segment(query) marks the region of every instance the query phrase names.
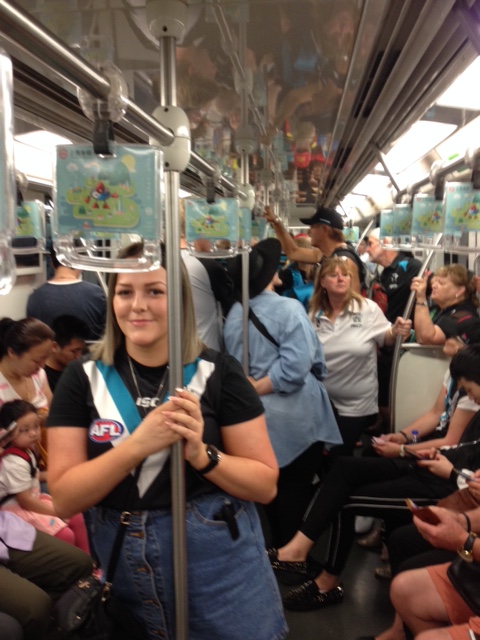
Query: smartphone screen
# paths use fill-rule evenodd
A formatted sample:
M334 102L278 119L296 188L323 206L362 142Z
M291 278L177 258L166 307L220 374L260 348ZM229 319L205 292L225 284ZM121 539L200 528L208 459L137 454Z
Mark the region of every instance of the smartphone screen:
M419 459L424 459L416 450L409 448L405 446L404 448L405 454L409 457L413 457Z
M426 522L430 524L437 524L441 521L436 514L428 507L420 507L414 503L411 499L407 498L405 501L408 507L412 512L415 516Z

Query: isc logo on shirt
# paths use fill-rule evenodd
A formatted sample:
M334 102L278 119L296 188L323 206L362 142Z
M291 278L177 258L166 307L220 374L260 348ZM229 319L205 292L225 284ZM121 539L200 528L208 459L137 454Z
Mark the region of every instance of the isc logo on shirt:
M124 428L122 424L116 421L103 419L96 419L90 427L89 432L89 437L93 442L104 443L112 441L122 435Z

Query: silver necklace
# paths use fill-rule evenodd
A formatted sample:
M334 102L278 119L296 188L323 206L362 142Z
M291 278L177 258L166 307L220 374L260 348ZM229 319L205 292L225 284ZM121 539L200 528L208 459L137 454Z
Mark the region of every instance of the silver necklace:
M168 372L169 368L167 364L164 375L163 375L156 393L153 397L146 397L141 394L132 361L129 355L127 354L131 375L137 394L136 406L142 409L145 415L147 415L147 409L151 409L157 406L167 379Z

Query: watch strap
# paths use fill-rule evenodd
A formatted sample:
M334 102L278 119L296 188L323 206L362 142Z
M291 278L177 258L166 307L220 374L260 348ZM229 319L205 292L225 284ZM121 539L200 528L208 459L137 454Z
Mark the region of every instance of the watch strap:
M206 444L206 451L209 458L208 464L204 467L200 469L196 469L196 473L202 476L211 471L218 463L221 457L216 447Z

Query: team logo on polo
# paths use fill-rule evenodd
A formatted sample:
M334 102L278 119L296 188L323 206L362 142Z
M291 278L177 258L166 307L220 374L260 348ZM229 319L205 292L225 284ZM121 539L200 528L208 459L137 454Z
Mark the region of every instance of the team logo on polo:
M124 426L117 421L104 419L96 419L89 428L89 437L93 442L100 443L106 443L116 439L121 436L124 430Z

